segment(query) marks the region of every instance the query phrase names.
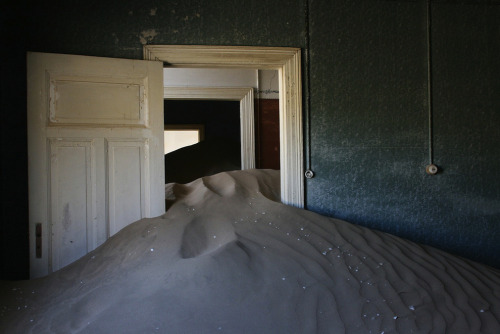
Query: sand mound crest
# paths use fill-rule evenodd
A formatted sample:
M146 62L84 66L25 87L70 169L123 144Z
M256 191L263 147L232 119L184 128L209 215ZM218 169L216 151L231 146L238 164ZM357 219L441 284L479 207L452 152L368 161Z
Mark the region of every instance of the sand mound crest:
M236 192L236 180L228 173L220 173L210 177L205 177L201 178L204 186L214 193L221 197L234 195Z

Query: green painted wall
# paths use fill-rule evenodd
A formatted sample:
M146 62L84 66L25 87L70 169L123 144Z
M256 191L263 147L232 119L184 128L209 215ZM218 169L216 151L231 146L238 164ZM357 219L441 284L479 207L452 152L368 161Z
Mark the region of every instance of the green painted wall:
M443 171L435 176L428 176L424 170L429 161L427 72L426 1L352 1L344 0L331 5L327 2L312 2L311 15L311 165L318 176L307 183L309 209L412 239L500 267L500 108L500 5L493 3L437 1L431 5L431 28L434 161Z
M432 74L434 161L443 171L435 176L428 176L424 169L429 160L428 142L426 5L425 1L345 1L330 6L326 3L313 5L311 11L311 165L318 175L307 184L309 209L442 248L455 253L494 265L500 265L500 101L500 49L500 6L496 4L478 4L450 2L434 2L431 8ZM321 23L329 19L332 23L326 26Z
M143 44L180 44L287 46L303 48L304 103L306 130L306 165L315 171L316 177L306 182L307 207L311 210L436 246L466 257L500 267L500 150L499 146L500 106L500 1L432 1L432 43L434 126L434 159L443 171L432 178L424 173L428 160L426 1L355 0L247 1L152 1L40 1L29 6L21 1L3 5L0 18L3 41L1 103L4 119L2 125L2 181L1 266L2 278L22 278L27 276L27 215L26 100L25 51L34 51L141 59Z

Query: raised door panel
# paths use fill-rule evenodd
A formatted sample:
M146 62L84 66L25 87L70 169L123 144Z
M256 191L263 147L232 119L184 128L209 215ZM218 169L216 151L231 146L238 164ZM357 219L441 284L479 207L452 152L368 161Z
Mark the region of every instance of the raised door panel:
M134 78L115 78L104 76L64 75L48 72L50 97L49 104L49 126L80 125L90 125L111 127L118 126L129 126L146 127L148 119L147 100L146 93L149 78L141 76Z
M149 149L147 140L126 140L113 139L107 140L108 162L108 192L109 214L109 229L110 237L131 223L149 215L149 201L148 197L149 191Z
M51 255L50 268L55 271L73 262L95 247L95 236L94 219L96 211L96 171L94 146L92 140L64 140L50 138L49 143L49 163L50 179L49 196L50 204L49 217L51 237L50 251Z

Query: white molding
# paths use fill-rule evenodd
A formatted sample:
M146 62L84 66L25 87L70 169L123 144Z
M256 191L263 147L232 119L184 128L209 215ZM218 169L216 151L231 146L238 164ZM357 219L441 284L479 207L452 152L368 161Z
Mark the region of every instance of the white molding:
M221 100L240 101L247 95L249 90L252 90L252 95L254 89L246 87L198 87L186 86L188 87L180 86L166 86L164 89L164 99L183 100L194 100L198 99L209 100Z
M219 100L240 101L240 125L241 147L241 168L242 170L255 168L255 151L254 120L254 105L253 88L225 87L173 87L169 86L164 88L164 98L176 100Z
M302 111L301 72L301 54L299 48L269 47L223 46L169 45L144 45L144 59L162 61L167 67L220 68L245 68L278 70L280 75L280 143L281 197L283 203L299 207L304 207L303 153Z

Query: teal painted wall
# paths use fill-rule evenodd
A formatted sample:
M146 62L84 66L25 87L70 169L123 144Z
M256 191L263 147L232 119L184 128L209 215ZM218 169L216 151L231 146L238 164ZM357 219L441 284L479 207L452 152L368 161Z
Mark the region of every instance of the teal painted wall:
M443 171L432 178L424 173L428 160L426 1L345 0L259 1L207 1L195 0L173 1L40 1L27 7L21 0L3 6L0 18L3 41L1 69L2 81L0 106L5 119L1 124L2 172L1 278L23 278L27 276L28 261L26 123L26 101L25 56L27 51L33 51L142 59L142 44L196 44L219 45L286 46L303 48L305 131L311 135L305 137L306 166L315 170L316 177L306 181L307 209L432 245L500 268L500 150L499 146L500 106L500 1L432 1L432 44L434 124L434 159Z
M429 163L428 128L426 5L424 1L347 1L313 3L311 10L311 166L318 174L307 185L309 209L398 235L496 266L500 265L500 75L500 5L490 2L434 2L431 7L431 28L434 161L442 170L438 175L430 176L425 173L425 166ZM330 25L321 24L329 19Z

